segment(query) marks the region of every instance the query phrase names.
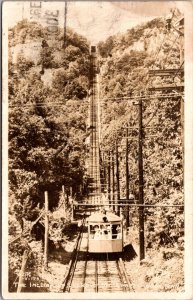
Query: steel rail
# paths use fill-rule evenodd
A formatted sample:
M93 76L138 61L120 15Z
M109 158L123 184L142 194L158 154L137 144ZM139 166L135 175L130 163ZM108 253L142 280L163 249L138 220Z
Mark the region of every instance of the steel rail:
M98 263L96 259L95 264L95 292L98 293Z
M66 271L63 282L62 287L62 291L65 292L69 292L70 290L70 285L72 281L75 270L78 257L78 251L80 247L83 235L83 227L85 223L85 217L82 222L82 227L80 232L77 238L73 251L71 259L66 270Z
M128 275L126 271L125 266L123 262L122 258L119 258L119 264L121 267L122 272L123 274L124 282L126 282L125 289L126 287L126 291L128 288L128 292L129 291L133 290L134 291L133 287L128 277Z
M87 263L88 259L87 261L88 255L88 239L87 237L87 241L86 256L84 268L83 283L82 282L81 292L84 292L85 290L86 275Z

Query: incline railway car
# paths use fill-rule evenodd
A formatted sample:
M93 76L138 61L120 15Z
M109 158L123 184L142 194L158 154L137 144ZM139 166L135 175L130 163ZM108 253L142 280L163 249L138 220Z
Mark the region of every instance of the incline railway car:
M123 226L122 219L118 216L113 213L109 212L99 212L91 214L87 219L88 225L88 239L89 237L88 246L88 251L91 253L105 253L122 252L123 250Z

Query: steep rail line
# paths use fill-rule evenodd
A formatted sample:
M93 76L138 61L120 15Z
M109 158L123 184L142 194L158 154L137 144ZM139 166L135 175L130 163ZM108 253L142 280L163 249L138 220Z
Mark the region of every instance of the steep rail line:
M108 292L112 293L117 292L128 292L133 290L131 283L129 279L122 259L115 254L109 258L108 254L94 254L88 253L88 247L86 235L84 235L79 241L75 256L72 262L72 266L68 269L68 273L66 277L65 282L63 286L63 292L73 293L82 292L90 292L94 293L103 292Z
M100 171L99 147L99 113L98 92L97 85L98 87L97 74L97 62L96 47L92 45L91 50L90 61L91 65L90 70L90 107L89 112L90 118L89 116L90 122L89 130L90 140L89 165L90 187L90 192L89 194L90 202L94 204L100 199L101 192Z

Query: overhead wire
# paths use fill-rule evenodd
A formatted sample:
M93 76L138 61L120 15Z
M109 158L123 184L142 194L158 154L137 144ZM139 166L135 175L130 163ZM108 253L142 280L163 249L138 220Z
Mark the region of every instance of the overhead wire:
M166 59L165 57L164 62L166 62L171 51L175 44L177 40L178 38L179 40L179 36L177 35L174 41L173 42L173 43L170 48L170 49L167 54ZM164 69L167 69L168 65L166 65Z
M158 98L162 99L167 98L175 98L183 95L182 91L181 93L177 93L163 94L151 95L143 96L127 97L113 98L115 97L109 98L104 98L104 100L108 100L125 101L132 101L140 99L149 101L154 100ZM66 105L66 103L56 102L50 102L48 103L28 103L24 104L24 103L9 105L9 108L20 107L22 106L26 107L30 106L29 107L33 106L38 107L42 107L46 106L51 107L58 106L60 107ZM68 101L70 99L65 99L65 101Z
M156 98L175 97L178 95L175 93L170 93L169 95L165 93L165 94L149 95L144 95L146 96L142 95L141 96L127 97L127 96L116 98L117 97L102 98L105 100L114 100L119 101L123 100L127 101L128 100L132 101L140 99L145 99L150 100Z
M156 61L157 58L161 50L166 38L166 34L165 34L163 39L160 45L160 47L159 47L154 60ZM171 23L174 16L175 8L172 13L171 21Z
M181 69L184 63L184 61L183 61L180 66L176 71L176 72L172 78L174 79L177 75Z

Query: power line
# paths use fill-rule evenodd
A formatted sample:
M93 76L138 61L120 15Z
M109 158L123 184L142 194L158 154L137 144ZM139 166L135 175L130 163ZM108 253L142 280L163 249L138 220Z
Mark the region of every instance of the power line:
M167 35L165 34L160 46L161 47L159 47L154 60L156 61L156 60L158 56L165 41ZM171 22L174 16L174 13L175 9L172 14L172 16L170 22Z
M161 43L159 49L158 47L158 51L157 51L155 56L153 58L154 61L156 61L161 50L166 38L166 34L164 34L164 37Z
M166 58L165 57L164 62L166 62L170 53L176 42L179 37L180 36L176 36L176 37L168 52ZM166 70L168 65L169 65L168 63L165 67Z
M82 203L77 203L72 205L77 206L108 206L123 206L140 207L148 208L153 207L151 208L155 207L160 208L158 207L167 208L174 207L184 209L184 205L176 205L168 204L170 205L162 204L135 204L125 203L121 204L121 199L120 202L115 203L106 202L108 203L100 202L96 204Z
M183 96L183 93L177 93L179 94L173 93L169 93L171 94L159 94L155 95L139 96L129 97L125 96L117 98L118 97L105 98L102 100L114 100L119 101L123 100L127 101L128 100L132 101L140 99L147 100L151 100L151 99L153 100L159 98L168 98L180 96Z
M174 79L180 71L184 63L184 61L183 61L180 66L176 71L176 72L172 78L174 81Z
M102 100L108 100L125 101L132 101L141 99L150 101L151 100L157 100L166 98L171 98L182 97L183 95L183 93L170 93L169 95L167 94L148 95L146 96L127 97L113 98L106 98ZM46 106L51 107L56 106L61 107L65 105L66 105L66 103L58 102L50 102L48 103L28 103L24 104L24 103L9 105L9 108L20 107L28 107L34 106L37 107L42 107ZM64 99L64 101L67 101L71 99L69 99ZM87 100L86 98L85 100ZM78 101L77 99L76 101Z
M151 117L143 127L143 128L147 127L147 126L152 120L157 113L159 108L160 108L159 105L158 105L156 109L154 111Z

